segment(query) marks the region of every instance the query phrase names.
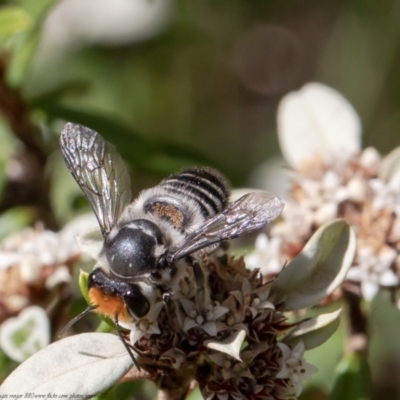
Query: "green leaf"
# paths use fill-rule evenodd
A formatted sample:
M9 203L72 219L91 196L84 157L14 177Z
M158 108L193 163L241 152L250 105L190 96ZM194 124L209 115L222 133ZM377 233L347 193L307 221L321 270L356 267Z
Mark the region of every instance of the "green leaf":
M37 48L39 41L39 30L33 30L24 35L24 36L12 55L7 71L7 81L10 86L14 88L20 88L25 80L30 63L31 60Z
M336 371L336 377L333 389L329 397L329 400L368 400L372 398L372 386L370 369L366 358L359 354L352 354L345 356L339 364Z
M54 211L58 221L64 224L72 220L81 210L77 210L75 207L77 199L84 198L81 190L65 165L65 163L60 154L58 153L56 157L51 157L48 164L48 170L51 177L50 197L53 210Z
M4 212L0 217L0 241L4 238L20 231L24 228L32 224L34 217L31 210L26 207L15 207Z
M164 174L175 172L184 166L193 165L213 165L219 167L210 160L192 148L169 141L157 138L149 138L140 134L124 124L120 122L113 116L106 116L86 111L79 110L60 104L55 101L60 94L59 90L31 100L31 106L43 109L50 117L80 124L90 128L100 133L103 137L114 145L123 158L127 160L132 166L146 169Z
M202 397L200 390L197 386L190 394L187 399L188 400L201 400L203 399L203 395Z
M82 270L80 270L79 279L79 287L83 296L88 304L91 305L88 293L88 280L89 274L86 272Z
M96 330L96 332L103 333L109 333L114 332L115 328L115 326L113 322L109 319L106 317L104 317L104 318L100 323Z
M9 358L3 351L4 350L0 349L0 381L3 381L12 370L16 368L18 364L14 361Z
M92 398L91 400L116 400L117 396L116 398L115 386L106 391Z
M5 7L0 10L0 40L5 39L19 33L27 31L32 28L34 22L30 16L21 8L17 7Z
M25 10L36 22L36 26L40 26L43 22L47 14L50 10L59 0L35 0L34 2L30 0L21 0L21 4Z

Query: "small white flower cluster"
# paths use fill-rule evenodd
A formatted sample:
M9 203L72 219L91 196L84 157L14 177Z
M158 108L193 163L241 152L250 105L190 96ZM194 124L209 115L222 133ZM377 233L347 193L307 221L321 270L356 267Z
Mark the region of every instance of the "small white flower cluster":
M212 337L216 337L218 332L216 322L219 318L226 314L229 310L228 308L218 305L212 306L214 305L208 305L204 316L199 312L194 302L186 298L180 298L180 302L185 312L186 316L183 325L183 331L186 332L192 328L197 327L205 331L209 335Z
M292 349L284 343L277 343L282 352L282 356L279 361L281 369L276 378L289 379L294 389L297 397L302 393L302 381L310 379L311 375L317 372L318 370L315 366L305 361L304 356L305 347L302 341L301 341Z
M163 375L163 391L168 390L175 399L187 393L191 382L196 380L204 398L212 400L222 399L249 400L266 399L287 400L301 392L303 379L315 372L315 368L304 361L303 353L324 343L338 327L340 310L304 319L291 319L285 314L310 308L332 294L345 277L355 253L355 237L349 226L341 219L320 227L312 236L298 257L294 258L279 275L266 281L257 270L249 272L242 258L235 258L227 253L202 255L201 266L207 274L207 287L192 292L193 274L177 273L174 289L166 292L155 288L146 292L150 307L148 313L141 319L126 319L123 327L131 331L130 347L138 364L153 382ZM73 380L84 392L93 395L93 386L100 392L121 380L134 363L130 354L121 355L121 341L112 334L95 332L66 338L35 354L8 377L2 388L9 390L17 382L21 382L20 390L24 393L28 389L23 377L30 376L37 380L37 371L49 381L55 380L64 393L70 393L70 374L60 373L82 364ZM89 254L101 257L102 236L90 230L83 235L78 242ZM88 362L88 354L99 354L105 348L107 352L103 355L97 372L93 374L93 362ZM80 285L84 293L88 275L81 270ZM16 324L18 332L24 330L27 324L25 320ZM113 366L104 374L104 360ZM38 325L30 316L28 324ZM65 357L70 348L73 356ZM54 359L63 360L55 366ZM189 298L183 293L190 293Z
M378 292L380 286L385 287L395 287L399 285L399 279L398 277L391 268L395 260L398 256L397 251L388 246L384 246L377 254L372 247L365 246L359 248L357 258L357 264L352 267L349 271L347 278L352 281L359 282L361 286L361 293L366 300L372 300Z
M353 266L347 275L347 279L360 285L361 294L367 300L373 299L380 287L393 288L400 286L400 256L398 251L400 242L400 150L396 149L383 158L374 147L361 150L361 124L355 111L345 98L332 89L320 84L313 83L307 85L298 92L291 93L284 97L278 111L278 131L282 150L293 169L287 178L291 181L291 191L282 214L282 221L272 228L269 240L263 233L257 238L255 252L247 256L247 260L252 267L259 267L265 275L279 273L282 265L295 256L315 230L323 224L336 218L344 218L355 230L358 240L358 247ZM299 136L303 142L299 146Z
M160 332L157 319L163 307L163 302L158 302L152 306L147 316L138 320L133 328L131 328L130 337L130 343L133 345L144 336L154 334L159 334Z
M355 229L358 236L358 250L354 265L350 270L347 278L352 281L359 282L361 286L361 293L365 299L370 300L375 296L380 287L395 287L399 285L400 281L393 268L400 260L397 248L392 244L399 241L400 211L400 185L397 185L400 175L396 174L387 181L381 178L375 177L379 172L378 168L382 163L377 152L373 149L366 149L355 159L349 160L343 159L333 163L325 164L326 171L320 181L308 178L304 176L294 183L296 190L301 191L304 198L288 202L283 214L286 230L285 239L290 239L290 232L298 237L308 237L314 228L324 222L339 217L345 217ZM363 161L374 159L376 168L372 167ZM316 189L313 193L308 189L312 186ZM296 231L296 226L301 226L301 232ZM317 198L321 203L315 204ZM330 185L326 185L326 181L330 181ZM279 232L280 238L283 232Z
M72 265L80 258L81 254L75 242L74 236L88 225L93 225L95 221L92 215L86 215L76 219L69 224L61 232L54 232L40 228L28 228L3 240L0 246L0 301L1 305L0 318L0 344L3 351L13 360L20 362L50 343L50 323L46 312L43 308L36 305L39 299L42 304L47 298L51 299L50 293L61 284L70 282Z
M28 284L35 284L44 277L42 273L44 268L57 266L51 276L46 277L46 286L50 289L61 282L70 280L69 270L65 265L68 261L80 255L81 253L78 248L75 241L75 236L82 230L95 223L92 214L77 218L67 225L64 229L59 232L55 232L38 228L28 228L16 234L5 239L0 245L0 271L5 270L17 266L20 272L21 279Z
M263 275L274 274L278 273L281 269L282 265L280 261L280 257L282 238L278 236L272 237L274 238L270 238L264 233L262 233L257 236L255 243L255 251L246 255L245 257L245 261L247 268L252 270L261 268Z

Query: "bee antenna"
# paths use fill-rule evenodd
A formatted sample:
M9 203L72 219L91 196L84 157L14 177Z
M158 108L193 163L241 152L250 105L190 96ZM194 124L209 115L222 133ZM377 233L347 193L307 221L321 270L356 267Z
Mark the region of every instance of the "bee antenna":
M116 317L114 322L115 324L116 331L120 339L124 345L132 360L138 370L140 371L141 369L131 349L129 344L126 341L122 335L121 329L119 325L118 324L118 318Z
M65 333L78 321L85 316L90 312L94 310L99 307L96 305L92 305L94 306L90 306L87 308L81 313L68 322L61 331L58 336L60 338Z

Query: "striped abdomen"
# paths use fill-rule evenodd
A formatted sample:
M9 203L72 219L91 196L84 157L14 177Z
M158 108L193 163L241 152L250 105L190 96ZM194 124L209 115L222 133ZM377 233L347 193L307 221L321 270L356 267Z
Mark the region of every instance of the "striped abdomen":
M204 220L222 211L228 204L230 193L229 185L226 179L218 172L209 168L192 167L172 175L161 182L157 187L158 195L152 197L146 201L145 209L172 222L176 228L182 229L194 222L199 222L194 220L200 218Z

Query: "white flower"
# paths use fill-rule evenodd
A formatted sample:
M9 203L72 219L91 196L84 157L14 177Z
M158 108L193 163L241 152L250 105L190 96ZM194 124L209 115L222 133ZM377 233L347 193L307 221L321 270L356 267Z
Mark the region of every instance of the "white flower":
M370 186L374 192L374 199L372 205L376 210L381 210L385 208L390 208L394 210L397 216L400 216L400 173L396 172L391 178L388 182L378 178L370 180Z
M80 251L77 246L74 237L78 232L94 222L93 214L89 214L78 217L67 225L58 233L40 228L28 228L3 240L0 246L0 269L7 269L14 266L18 266L21 274L22 280L27 283L34 284L41 278L41 272L44 267L55 267L54 273L58 272L56 268L63 269L56 277L52 278L50 274L51 281L45 284L50 287L54 287L57 283L69 281L67 270L65 265L71 260L80 255Z
M379 290L379 286L391 287L399 285L399 279L390 268L397 256L397 252L392 248L388 246L383 247L377 255L371 247L364 246L358 249L358 263L350 269L347 276L347 279L361 283L361 291L364 298L369 301L373 299Z
M216 336L218 332L217 327L215 321L228 312L229 310L228 308L217 305L214 306L210 305L207 308L206 313L204 317L199 313L195 303L191 301L186 298L181 298L180 302L186 314L185 319L183 323L183 331L187 332L189 330L195 327L198 327L203 330L211 336Z
M312 83L306 85L297 92L290 93L282 99L278 112L278 133L281 147L287 161L293 168L291 179L292 186L282 214L282 220L271 229L270 234L271 238L278 237L282 240L281 246L282 258L286 255L289 260L297 254L298 250L318 226L339 217L344 219L353 226L358 238L358 248L355 263L347 275L348 279L359 283L363 297L370 301L381 287L392 287L400 285L400 280L396 273L400 234L400 148L395 149L385 157L381 157L378 151L373 148L361 149L361 123L353 107L344 97L334 90L321 84Z
M186 393L192 380L197 380L204 398L231 398L236 400L251 398L272 398L276 394L283 399L289 399L288 387L295 387L298 393L301 389L301 379L315 371L303 359L303 350L314 348L327 340L337 327L339 314L316 318L294 324L285 322L285 313L313 306L332 293L343 280L354 256L355 240L350 228L342 221L336 221L318 229L298 257L288 264L275 280L265 283L257 272L246 270L243 259L236 259L232 256L220 257L213 255L204 260L204 266L210 270L209 289L210 297L206 311L197 308L194 301L177 296L172 298L179 304L176 308L169 308L169 297L175 294L164 293L159 305L161 311L158 319L164 326L150 326L154 320L147 317L136 322L135 331L148 336L138 344L135 336L131 336L133 350L149 375L149 379L156 381L169 368L176 368L176 378L170 387L163 384L163 389L172 390L172 398L181 388ZM9 376L2 387L12 388L16 381L21 383L18 388L24 394L29 388L24 377L31 376L30 382L36 382L40 379L52 382L57 379L57 387L62 387L65 394L74 393L77 387L93 394L93 386L100 392L104 388L99 386L106 376L98 380L98 373L90 375L94 364L87 361L86 342L81 346L84 335L75 339L67 338L53 344L40 356L35 355ZM108 382L108 386L119 381L132 366L132 359L127 355L121 354L122 346L116 348L111 346L113 350L100 359L102 367L104 360L112 363L112 381ZM63 357L63 371L69 371L78 365L80 373L76 376L74 389L70 387L70 376L54 370L54 359L62 357L71 342L74 346L71 351L74 357ZM91 342L109 337L110 343L121 343L114 335L103 333L92 333ZM245 316L241 324L228 325L224 322L228 317L239 315ZM208 322L218 331L215 337L207 337L203 331ZM205 359L214 359L206 376L202 367ZM247 312L248 305L262 311L253 315ZM116 374L115 369L125 358L128 362ZM183 328L184 323L194 324L188 333ZM155 319L157 302L150 302ZM229 309L220 305L230 302ZM285 345L277 345L281 337ZM118 361L117 366L113 361L117 355ZM279 305L279 311L275 311L274 305ZM284 337L278 334L282 332L287 332ZM93 348L94 354L98 354L98 349ZM302 345L294 347L301 340Z
M281 371L277 374L277 378L286 379L290 380L295 390L296 396L300 395L302 391L302 380L309 379L312 374L317 372L318 370L315 366L306 362L303 357L305 349L303 342L301 341L292 349L281 341L278 345L282 352L282 356L279 361L281 366Z
M229 294L233 296L239 304L247 310L249 310L254 318L256 317L258 313L263 311L267 309L275 310L275 306L268 300L270 286L268 283L259 287L254 290L248 279L243 279L242 285L241 289L229 292ZM235 315L235 323L242 323L246 315L245 312L240 319L239 315Z
M78 0L65 0L57 3L50 12L44 24L43 47L48 50L48 46L52 48L68 46L80 46L88 43L117 44L139 42L151 38L163 30L172 18L174 1L170 0L86 0L82 2Z
M322 84L313 82L304 86L298 91L287 94L282 100L279 106L277 119L280 145L286 159L293 167L300 167L307 159L318 154L323 157L327 154L339 155L348 158L360 149L361 137L361 124L360 119L353 107L342 94L331 88Z
M264 275L277 273L281 270L282 266L279 259L280 253L281 238L276 237L269 239L267 235L262 233L257 236L255 243L255 251L245 256L246 267L251 270L259 268Z
M157 320L160 313L163 307L163 302L160 301L154 304L146 316L134 322L134 326L128 325L124 326L124 324L120 322L120 325L127 328L127 329L131 329L130 336L130 341L132 345L133 345L145 335L158 334L160 333L160 331Z

